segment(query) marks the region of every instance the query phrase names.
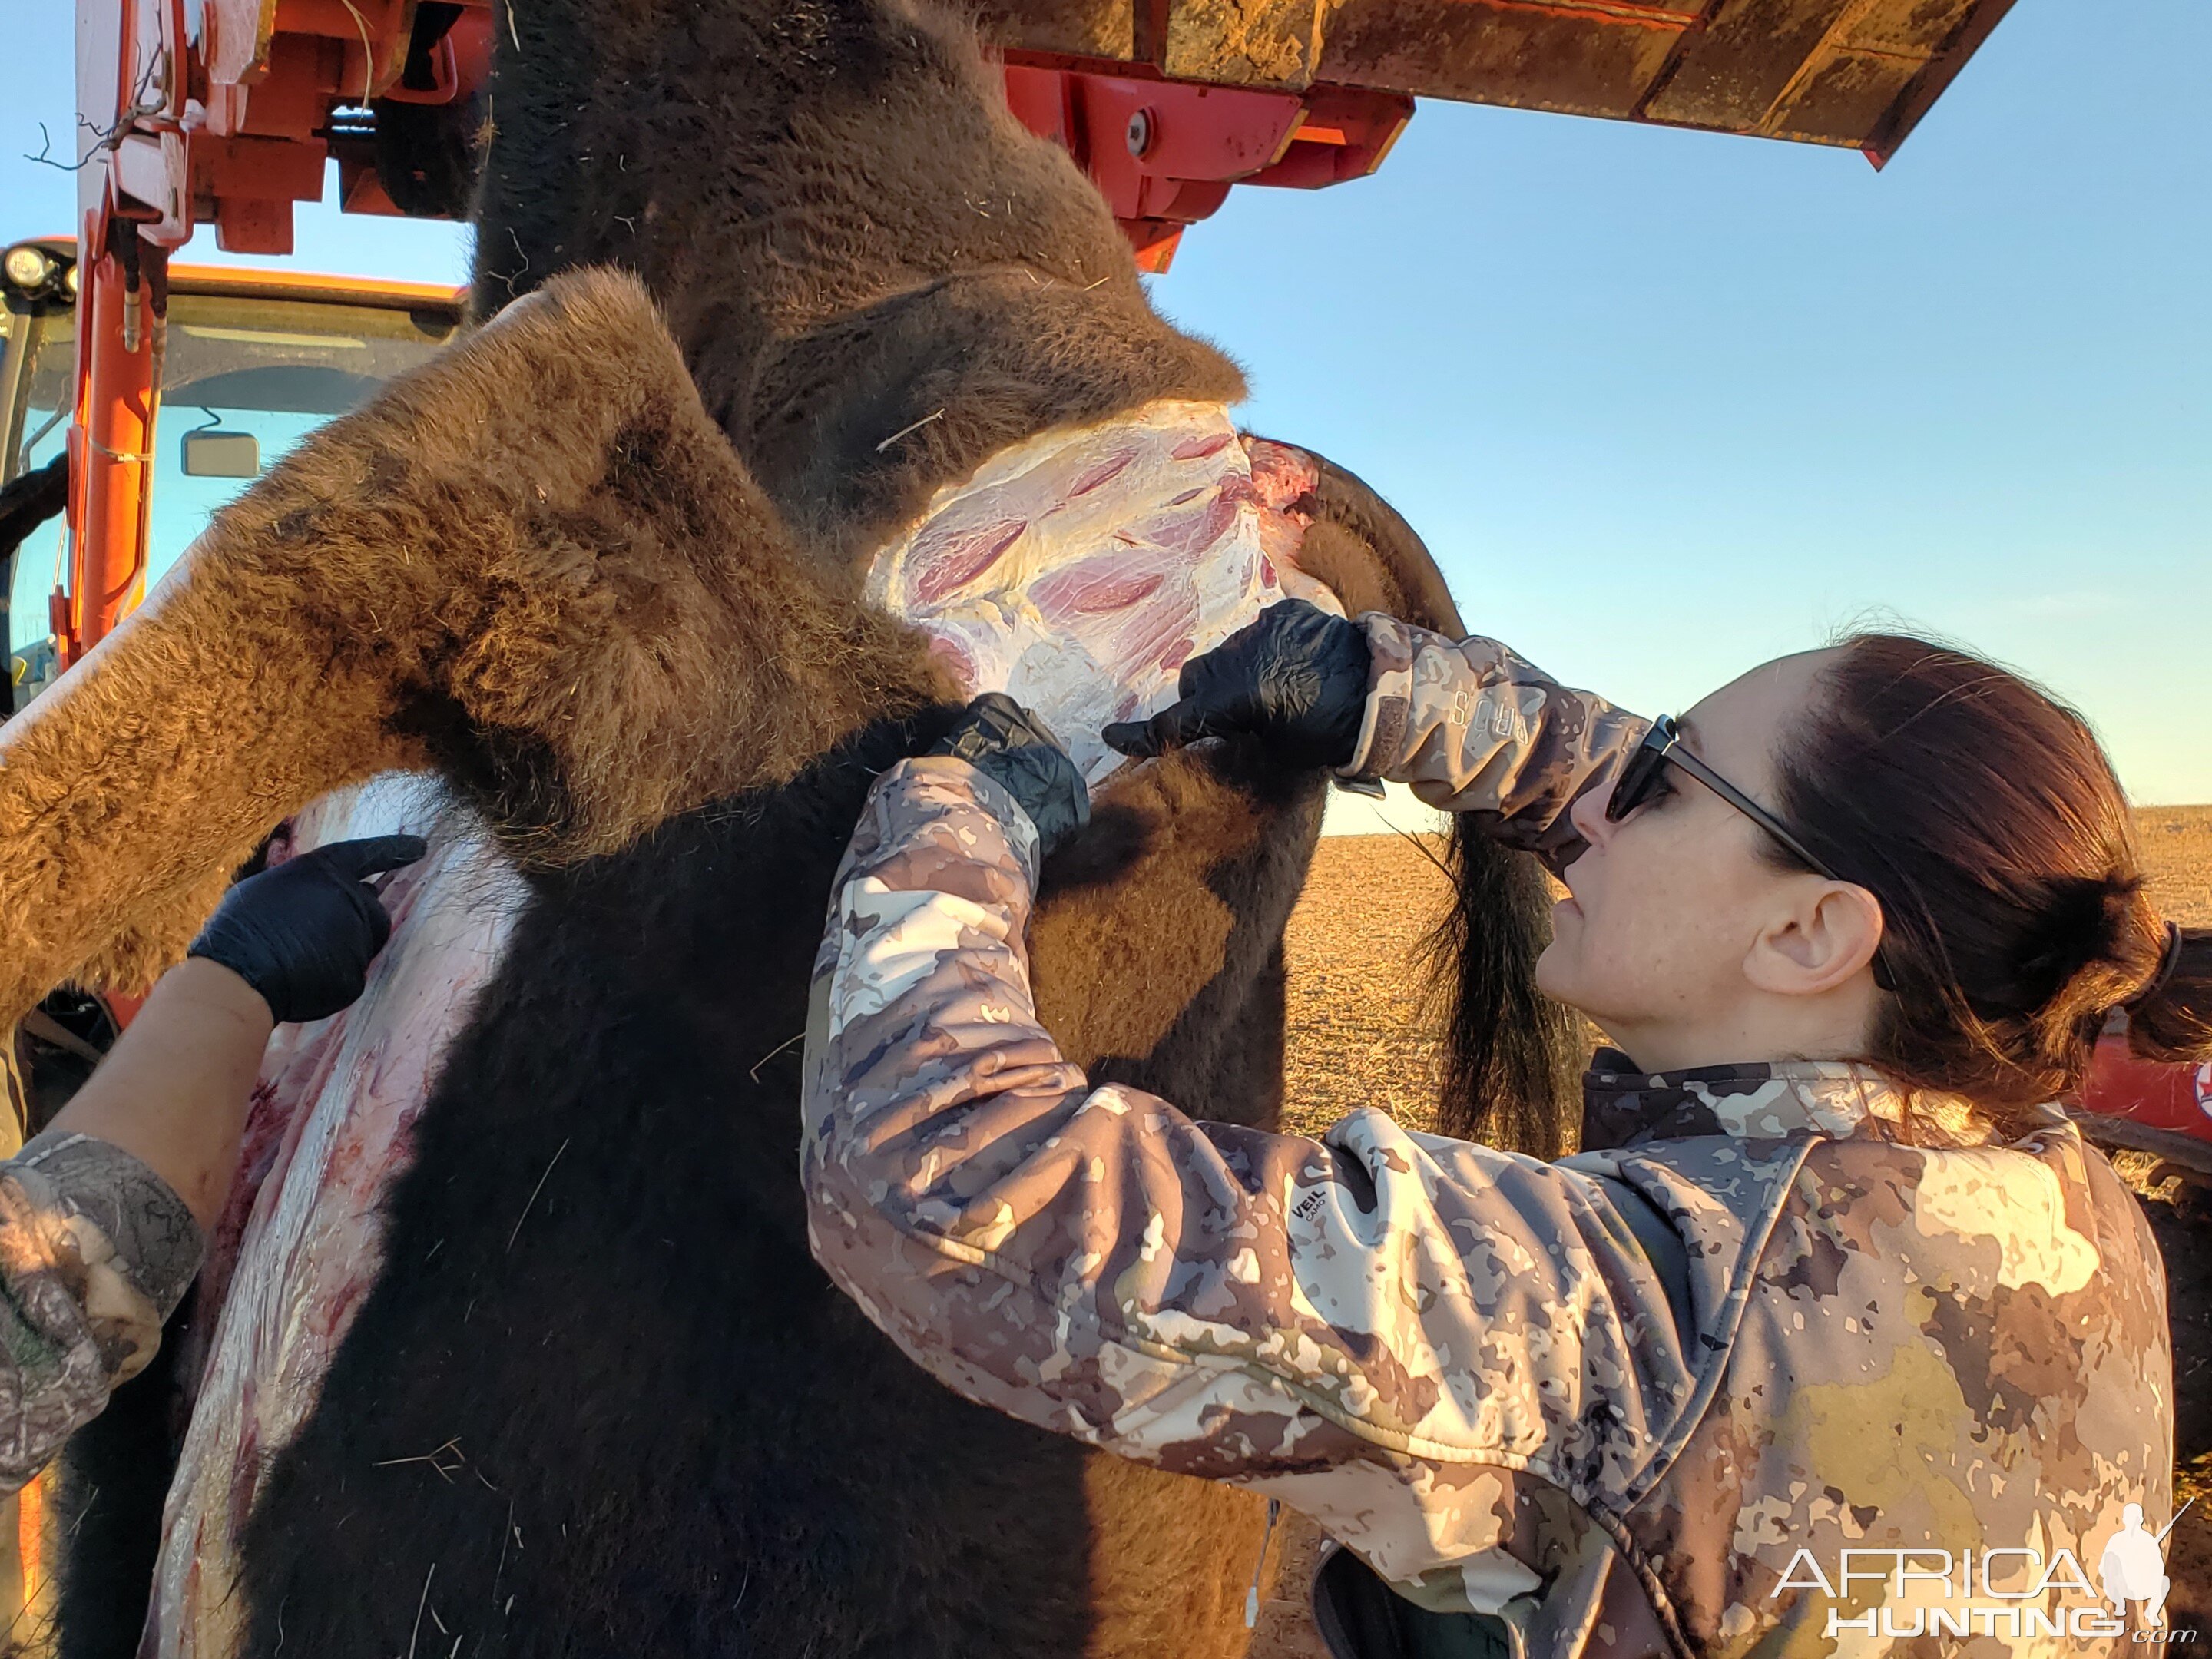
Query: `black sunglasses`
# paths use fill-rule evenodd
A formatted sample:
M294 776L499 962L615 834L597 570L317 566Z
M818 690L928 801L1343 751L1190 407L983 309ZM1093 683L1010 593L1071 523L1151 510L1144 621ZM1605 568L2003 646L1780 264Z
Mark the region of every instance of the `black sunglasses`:
M1607 820L1618 823L1650 799L1660 787L1666 765L1676 764L1766 832L1811 870L1834 882L1845 879L1814 854L1780 820L1728 781L1682 744L1678 720L1663 715L1654 721L1645 738L1624 767L1606 807Z
M1655 720L1645 738L1625 765L1605 808L1607 820L1618 823L1648 801L1661 787L1666 766L1677 765L1763 830L1809 869L1831 881L1847 882L1829 864L1816 856L1778 819L1682 745L1678 720L1664 715ZM1896 988L1879 945L1871 964L1876 987L1887 992Z

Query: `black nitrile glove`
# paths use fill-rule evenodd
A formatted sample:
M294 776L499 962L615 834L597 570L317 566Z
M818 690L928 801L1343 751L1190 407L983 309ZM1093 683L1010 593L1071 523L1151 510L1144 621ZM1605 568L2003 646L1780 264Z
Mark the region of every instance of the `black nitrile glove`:
M277 1023L299 1023L325 1018L349 1006L363 991L368 964L389 938L392 922L366 879L422 858L428 844L417 836L390 835L329 844L257 874L231 888L187 952L230 968L264 997Z
M1282 761L1298 767L1338 767L1351 761L1361 729L1369 681L1370 653L1363 630L1300 599L1279 601L1214 648L1184 662L1178 679L1179 701L1146 720L1111 723L1101 733L1108 745L1130 757L1150 757L1205 738L1248 734L1265 739Z
M1047 856L1089 823L1088 792L1081 774L1043 720L1001 692L988 692L973 700L951 731L928 753L963 759L997 781L1014 797L1037 830L1041 857Z

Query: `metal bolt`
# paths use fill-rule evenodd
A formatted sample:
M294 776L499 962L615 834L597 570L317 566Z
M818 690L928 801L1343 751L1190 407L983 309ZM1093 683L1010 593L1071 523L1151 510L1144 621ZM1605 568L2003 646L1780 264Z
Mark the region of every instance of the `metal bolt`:
M1141 157L1149 149L1152 141L1154 123L1152 111L1139 108L1130 114L1126 131L1127 148L1133 157Z

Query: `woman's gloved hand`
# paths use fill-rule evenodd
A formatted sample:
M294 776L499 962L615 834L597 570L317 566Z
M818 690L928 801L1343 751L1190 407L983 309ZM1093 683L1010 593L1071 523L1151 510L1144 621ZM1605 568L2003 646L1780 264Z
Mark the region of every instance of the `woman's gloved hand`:
M187 952L233 969L262 996L278 1024L321 1019L348 1006L363 992L368 968L391 935L392 921L367 878L422 858L428 844L417 836L392 835L327 844L255 875L231 888Z
M927 753L962 758L1005 787L1030 817L1039 836L1040 857L1047 856L1089 823L1089 798L1082 775L1042 720L1002 693L988 692L973 700L951 731Z
M1370 675L1370 651L1362 629L1300 599L1279 601L1215 648L1184 662L1178 679L1179 701L1145 721L1117 722L1103 728L1107 744L1132 757L1151 757L1205 738L1248 734L1265 739L1285 763L1301 767L1338 767L1351 761L1361 731Z

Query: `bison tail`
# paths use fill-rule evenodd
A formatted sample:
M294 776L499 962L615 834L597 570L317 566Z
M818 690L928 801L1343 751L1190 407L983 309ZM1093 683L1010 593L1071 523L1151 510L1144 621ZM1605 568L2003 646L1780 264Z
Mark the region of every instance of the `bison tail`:
M1463 817L1454 817L1445 862L1455 888L1453 904L1426 941L1432 988L1443 1012L1438 1127L1445 1133L1547 1159L1571 1151L1571 1127L1578 1120L1574 1091L1584 1047L1579 1022L1569 1009L1541 995L1535 987L1534 961L1550 939L1549 899L1540 865L1531 856L1504 849Z

